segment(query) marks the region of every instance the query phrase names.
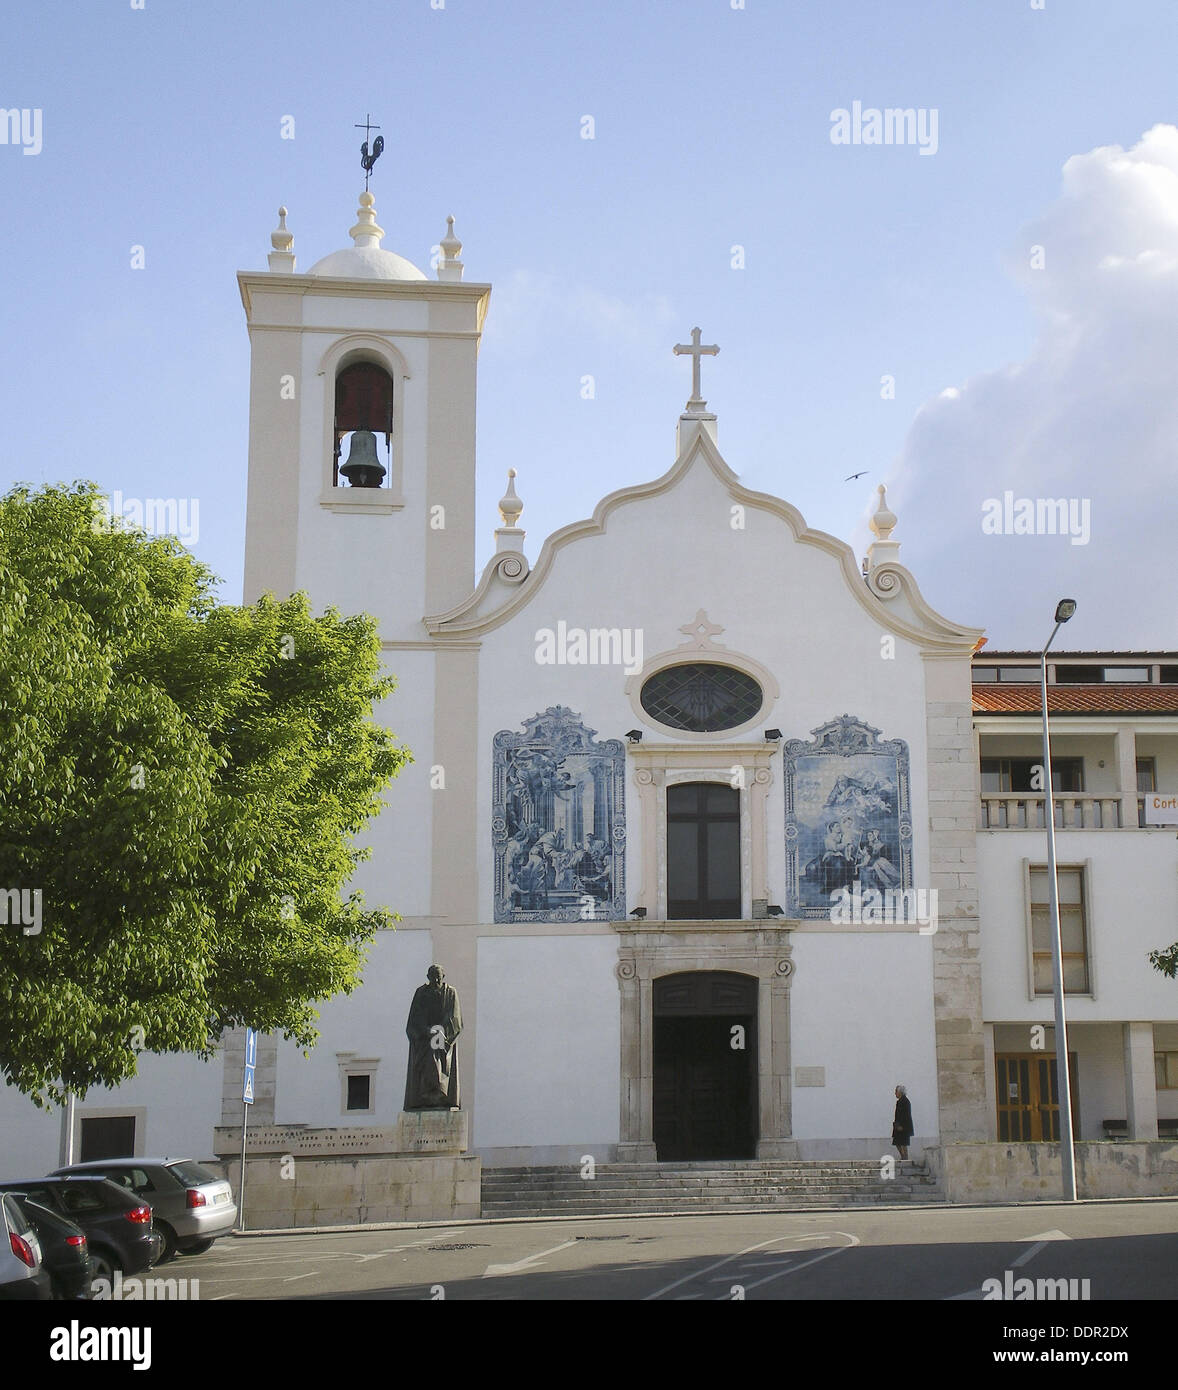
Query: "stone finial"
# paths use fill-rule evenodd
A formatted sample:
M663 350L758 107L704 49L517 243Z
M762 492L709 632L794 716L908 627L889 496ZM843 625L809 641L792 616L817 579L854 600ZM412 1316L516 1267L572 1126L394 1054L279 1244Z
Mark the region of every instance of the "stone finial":
M887 507L885 486L881 484L877 488L879 499L876 510L869 521L870 528L879 541L888 541L898 521L897 515Z
M497 505L505 527L515 527L523 509L523 503L518 497L515 490L515 479L518 471L511 467L508 471L508 483L506 492Z
M377 224L374 206L374 197L370 192L366 191L360 195L356 223L348 232L357 248L379 247L380 242L385 234L384 229Z
M511 467L508 471L508 484L505 494L499 501L498 506L503 525L495 530L496 553L515 552L520 556L520 564L511 561L506 569L501 564L498 571L501 577L515 581L523 578L527 572L527 561L522 559L522 550L526 532L517 524L524 505L517 495L515 489L516 470Z
M885 599L898 597L902 589L902 573L899 569L898 554L901 544L890 536L897 523L897 516L887 507L885 486L881 483L878 487L878 502L876 510L869 520L869 526L876 538L868 547L863 566L868 585L876 596Z
M268 256L268 264L271 271L291 273L295 266L295 257L293 251L293 235L286 226L287 207L282 206L278 209L279 225L271 234L272 251Z
M462 250L462 243L454 233L454 218L451 214L447 219L447 235L438 243L444 257L438 267L438 280L456 282L461 281L464 267L459 257Z

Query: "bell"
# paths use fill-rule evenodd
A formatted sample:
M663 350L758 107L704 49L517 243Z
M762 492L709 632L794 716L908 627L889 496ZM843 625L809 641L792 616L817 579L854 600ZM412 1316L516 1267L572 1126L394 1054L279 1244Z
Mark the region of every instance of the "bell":
M357 429L352 433L348 458L340 471L352 487L379 488L387 471L377 458L375 433L366 429Z

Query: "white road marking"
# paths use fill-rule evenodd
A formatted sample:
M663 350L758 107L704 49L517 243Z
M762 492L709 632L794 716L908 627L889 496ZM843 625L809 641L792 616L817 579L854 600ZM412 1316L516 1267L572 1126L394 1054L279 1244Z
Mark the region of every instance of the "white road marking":
M1051 1230L1035 1236L1019 1238L1019 1243L1034 1242L1029 1248L1011 1262L1009 1268L1017 1268L1026 1264L1044 1249L1050 1241L1069 1240L1073 1238L1058 1230ZM957 1295L949 1296L945 1301L982 1300L985 1296L984 1287L969 1290Z
M746 1286L746 1290L755 1288L787 1273L794 1273L809 1266L860 1244L859 1238L847 1233L839 1232L835 1234L847 1235L850 1241L850 1245L833 1247L800 1264L782 1269Z
M320 1271L311 1271L311 1272L290 1276L284 1277L283 1282L292 1282L310 1277L314 1277L318 1275Z
M356 1257L361 1264L387 1255L417 1248L428 1243L431 1238L422 1240L362 1255Z
M1020 1267L1028 1262L1044 1249L1049 1242L1040 1240L1022 1254L1011 1262L1011 1268L1015 1268Z
M549 1249L513 1263L488 1265L482 1277L493 1277L501 1275L514 1273L526 1268L533 1266L547 1257L559 1251L577 1244L577 1240L574 1238Z
M644 1302L658 1298L683 1284L699 1278L706 1274L746 1255L791 1238L789 1236L772 1238L748 1247L732 1255L716 1261L698 1272L683 1276L660 1289L646 1296Z
M694 1274L689 1274L646 1296L646 1301L658 1298L685 1283L702 1278L713 1271L772 1245L789 1241L827 1239L831 1236L840 1236L849 1244L837 1246L799 1264L782 1267L780 1262L799 1252L793 1251L781 1251L772 1259L760 1263L774 1263L777 1267L773 1273L745 1286L755 1287L781 1275L801 1269L839 1252L860 1244L859 1238L847 1232L835 1231L796 1236L791 1235L774 1238L757 1244L717 1261ZM730 1277L736 1282L741 1282L730 1270L730 1275L714 1277L707 1282L721 1282ZM752 1261L744 1261L743 1267L751 1267Z

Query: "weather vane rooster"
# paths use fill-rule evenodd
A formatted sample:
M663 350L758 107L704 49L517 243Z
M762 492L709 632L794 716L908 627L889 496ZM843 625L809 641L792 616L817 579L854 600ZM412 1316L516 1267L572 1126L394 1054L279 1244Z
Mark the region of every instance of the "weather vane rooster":
M368 139L361 145L361 163L366 175L365 189L368 190L370 175L376 161L380 156L384 147L384 141L382 136L378 135L372 142L371 153ZM366 136L370 136L371 131L381 127L372 125L369 113L364 124L357 123L355 127L365 129Z

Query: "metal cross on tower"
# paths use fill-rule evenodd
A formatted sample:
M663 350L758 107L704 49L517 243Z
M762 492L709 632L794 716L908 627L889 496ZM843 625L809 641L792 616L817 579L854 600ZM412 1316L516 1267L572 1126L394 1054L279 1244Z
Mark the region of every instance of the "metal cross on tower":
M361 148L362 159L361 163L366 175L365 190L368 190L370 176L373 166L384 149L384 141L382 136L378 135L372 145L371 154L369 150L369 138L372 129L380 130L380 126L371 125L370 113L366 113L366 123L356 123L354 128L364 128L366 133L366 139Z
M687 404L688 411L702 411L706 406L706 402L701 396L701 355L717 355L721 349L716 345L701 345L701 330L697 327L692 329L692 341L690 345L676 344L673 348L674 355L688 355L692 357L692 395Z

